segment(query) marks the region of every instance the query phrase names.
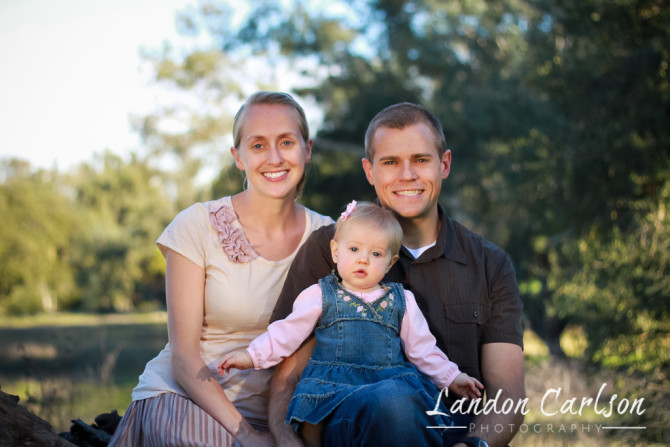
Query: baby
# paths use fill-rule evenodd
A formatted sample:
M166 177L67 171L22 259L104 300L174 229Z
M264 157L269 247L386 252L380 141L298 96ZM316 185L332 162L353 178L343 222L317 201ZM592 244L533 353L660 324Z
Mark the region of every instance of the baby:
M394 380L409 381L425 401L427 410L434 407L439 387L469 398L480 398L483 386L479 381L460 371L437 346L413 295L399 284L380 282L397 259L402 241L402 229L391 212L374 204L352 201L337 221L331 251L340 279L332 273L305 290L297 297L290 315L269 325L267 332L254 339L246 350L233 351L224 357L219 367L220 374L227 373L230 368L245 369L249 368L264 369L275 365L291 354L314 332L316 343L312 356L302 375L288 409L286 423L300 423L301 434L308 445L320 445L320 423L346 399L365 390L368 384ZM431 384L423 374L430 378Z

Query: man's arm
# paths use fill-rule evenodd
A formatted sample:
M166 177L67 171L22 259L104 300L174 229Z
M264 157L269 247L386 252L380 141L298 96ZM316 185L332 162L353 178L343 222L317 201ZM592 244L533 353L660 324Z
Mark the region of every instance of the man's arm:
M495 398L500 390L497 409L508 399L512 399L515 408L526 397L524 381L523 354L521 347L510 343L489 343L482 346L481 369L488 399ZM474 429L467 435L484 438L491 447L502 447L507 445L517 432L524 419L524 415L520 411L507 414L491 412L476 416L473 421ZM502 426L503 430L496 430L495 426ZM465 444L459 443L457 447L465 447Z
M335 268L330 251L330 241L334 234L334 224L316 229L299 250L291 264L285 281L270 319L270 323L284 318L291 313L294 301L303 290L316 283L322 278L328 275Z
M330 241L334 234L334 225L322 227L314 231L300 249L294 258L271 318L271 322L284 318L291 312L293 304L296 298L302 291L330 273L334 266L330 251ZM300 377L311 356L314 345L314 338L310 337L297 351L277 366L273 375L270 388L269 417L270 430L275 439L277 446L302 446L302 442L292 427L284 423L286 417L288 406Z
M271 432L278 447L298 446L302 446L303 444L299 436L290 425L285 424L285 420L288 406L296 386L304 369L308 362L314 347L314 337L310 337L297 351L277 366L272 378L270 391L269 414L269 423Z
M514 408L525 398L523 344L523 330L521 322L523 314L523 306L520 299L515 270L508 255L488 257L489 266L488 270L495 273L488 279L490 296L492 301L492 314L486 324L481 351L480 369L485 387L487 399L494 399L498 394L498 408L509 398L514 404ZM475 417L473 421L474 427L467 436L482 437L492 447L502 447L507 445L517 432L525 416L519 412L509 412L509 414L490 412ZM496 431L496 426L502 426L503 430Z

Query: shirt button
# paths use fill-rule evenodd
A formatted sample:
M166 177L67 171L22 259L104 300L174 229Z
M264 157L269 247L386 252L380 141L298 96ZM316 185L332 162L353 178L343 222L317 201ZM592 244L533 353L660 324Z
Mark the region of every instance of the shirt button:
M473 313L474 318L475 317L478 317L479 314L477 310L476 309Z

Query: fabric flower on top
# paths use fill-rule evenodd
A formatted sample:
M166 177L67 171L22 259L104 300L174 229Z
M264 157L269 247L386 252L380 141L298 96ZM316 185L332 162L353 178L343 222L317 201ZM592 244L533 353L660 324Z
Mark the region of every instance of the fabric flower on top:
M257 257L250 244L246 238L242 229L233 227L233 222L237 219L233 209L228 206L224 205L214 211L210 212L209 216L211 224L217 229L220 243L225 253L232 262L241 263L249 262Z

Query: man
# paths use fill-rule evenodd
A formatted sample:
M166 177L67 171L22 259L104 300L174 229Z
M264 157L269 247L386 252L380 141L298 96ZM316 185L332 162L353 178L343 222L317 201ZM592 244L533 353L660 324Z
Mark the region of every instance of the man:
M362 161L367 180L375 187L380 205L393 211L403 228L404 236L400 259L384 279L401 283L413 293L440 347L461 370L483 382L489 399L496 397L500 405L510 398L515 404L525 398L523 371L522 309L514 269L508 256L502 250L448 217L438 202L442 181L449 176L451 165L451 151L447 149L441 124L429 111L415 104L402 103L385 108L371 122L365 136L366 157ZM431 428L431 417L413 401L413 390L373 390L367 395L346 400L325 422L324 445L453 445L505 446L515 434L524 418L522 414L498 412L455 415L455 425L468 428L443 430ZM295 257L271 320L283 318L291 311L292 302L299 293L333 270L329 246L334 230L331 226L316 230ZM292 392L314 346L311 341L277 367L273 380L270 407L271 429L279 445L290 445L300 440L283 421Z

